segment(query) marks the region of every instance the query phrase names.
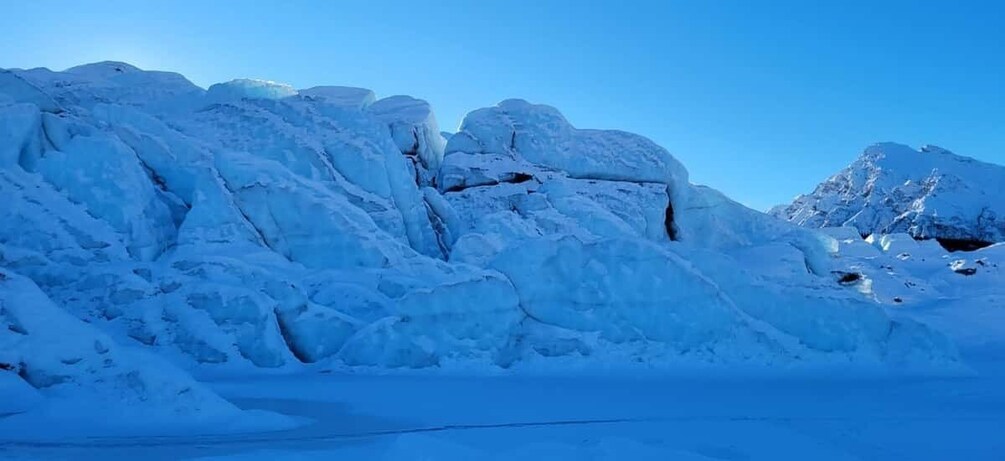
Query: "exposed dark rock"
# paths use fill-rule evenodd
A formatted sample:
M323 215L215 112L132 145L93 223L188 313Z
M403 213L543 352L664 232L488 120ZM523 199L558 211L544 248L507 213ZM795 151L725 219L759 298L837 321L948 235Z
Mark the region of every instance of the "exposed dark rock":
M945 249L950 252L963 251L972 251L987 247L993 244L995 242L990 242L978 240L942 238L936 238L937 242Z
M533 176L529 174L516 172L518 173L513 173L512 179L502 181L516 184L525 182L533 179Z
M852 285L858 283L862 278L862 274L855 272L833 271L833 273L839 276L838 283L842 285Z
M976 268L962 268L954 269L954 272L966 276L970 276L976 274L977 270Z

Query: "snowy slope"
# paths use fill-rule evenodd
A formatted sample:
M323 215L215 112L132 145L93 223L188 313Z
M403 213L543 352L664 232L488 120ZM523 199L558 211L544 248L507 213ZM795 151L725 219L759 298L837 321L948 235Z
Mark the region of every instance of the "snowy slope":
M835 260L835 267L845 273L858 274L862 277L853 284L867 296L886 306L897 316L909 316L936 327L952 337L962 352L969 356L969 362L1001 362L1005 354L1005 245L998 244L968 252L949 252L933 240L918 241L907 234L891 234L861 238L854 227L822 229L838 241L840 257Z
M554 108L512 99L468 114L458 132L445 139L427 102L404 96L377 99L366 89L319 87L300 91L276 82L237 79L202 90L178 75L105 62L57 72L41 69L6 71L0 75L0 181L0 267L30 279L53 304L118 342L150 350L181 367L247 371L263 368L295 369L317 361L327 366L499 368L589 366L669 367L696 363L792 366L839 364L925 368L952 366L957 360L953 347L939 334L907 318L891 318L879 303L840 283L834 269L835 240L746 208L710 188L689 184L686 169L670 153L641 136L618 131L577 129ZM4 295L3 303L23 303L24 298Z
M857 228L863 235L905 233L917 238L974 241L977 245L1005 241L1005 167L982 162L955 154L936 146L926 146L918 150L892 142L872 145L853 163L822 183L811 194L798 196L791 205L774 208L772 214L806 227L849 226Z

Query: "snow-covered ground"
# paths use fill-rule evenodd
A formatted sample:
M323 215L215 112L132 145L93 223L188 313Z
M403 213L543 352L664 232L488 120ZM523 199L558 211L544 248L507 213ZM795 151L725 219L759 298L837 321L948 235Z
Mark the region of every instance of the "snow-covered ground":
M928 229L950 230L949 239L996 239L998 189L983 186L1001 171L931 148L923 154L941 166L896 173L910 153L893 144L877 147L832 183L839 196L801 198L787 222L742 206L712 188L689 183L687 169L669 152L638 134L573 127L556 108L514 99L470 112L454 135L443 136L429 103L405 95L379 98L367 89L332 86L299 89L277 82L241 79L201 89L179 75L107 61L52 73L48 68L0 72L0 457L43 459L163 459L219 457L385 459L946 459L994 459L1004 412L1005 246L952 254L929 239ZM878 209L892 197L910 199L913 211ZM862 239L867 214L905 224L906 228L868 221L873 236ZM858 204L860 179L876 197Z

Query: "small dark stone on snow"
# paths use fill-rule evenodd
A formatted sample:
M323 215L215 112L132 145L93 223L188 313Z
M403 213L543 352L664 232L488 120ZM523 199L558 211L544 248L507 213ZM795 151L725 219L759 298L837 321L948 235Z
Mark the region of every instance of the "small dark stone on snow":
M521 173L517 172L519 173L514 173L512 178L508 182L516 184L525 182L534 178L531 174Z
M862 279L862 274L853 272L847 272L835 271L834 273L839 275L838 283L842 285L850 285L856 283Z

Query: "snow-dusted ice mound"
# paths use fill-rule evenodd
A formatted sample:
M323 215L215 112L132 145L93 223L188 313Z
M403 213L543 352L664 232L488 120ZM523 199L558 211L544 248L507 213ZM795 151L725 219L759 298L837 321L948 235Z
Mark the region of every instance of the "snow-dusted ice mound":
M625 132L576 129L554 108L512 99L471 113L447 142L427 102L404 96L377 99L366 89L319 87L300 91L272 82L240 80L202 90L176 74L143 71L122 63L99 63L55 73L44 69L5 71L0 77L0 265L20 285L37 285L47 309L75 322L75 328L154 352L183 368L294 368L318 361L327 366L417 367L646 366L706 363L791 366L850 363L867 366L941 367L956 362L953 350L940 335L906 319L891 319L877 303L839 282L833 270L836 240L741 206L716 191L689 183L686 169L670 153L643 137ZM47 377L72 372L74 365L22 346L17 363L44 363ZM24 298L3 290L2 303L25 324L37 320ZM0 343L7 344L19 332L0 330ZM92 379L79 382L101 388L110 382ZM26 384L46 393L29 372Z
M950 247L955 243L959 246L980 246L1005 240L1005 167L982 162L955 154L936 146L926 146L918 150L891 142L871 146L853 163L822 183L811 194L798 196L791 205L776 207L771 213L806 227L849 226L857 228L863 235L905 233L920 239L940 239Z
M125 425L127 421L115 419L141 416L150 422L171 423L179 419L187 421L229 422L241 417L242 411L194 380L186 373L144 351L121 347L111 337L53 304L30 280L5 269L0 269L0 327L4 332L0 337L0 391L3 395L0 413L5 417L2 424L4 434L15 435L23 422L39 412L57 420L90 419L87 414L104 413L108 426ZM120 408L132 409L132 414L119 413Z

